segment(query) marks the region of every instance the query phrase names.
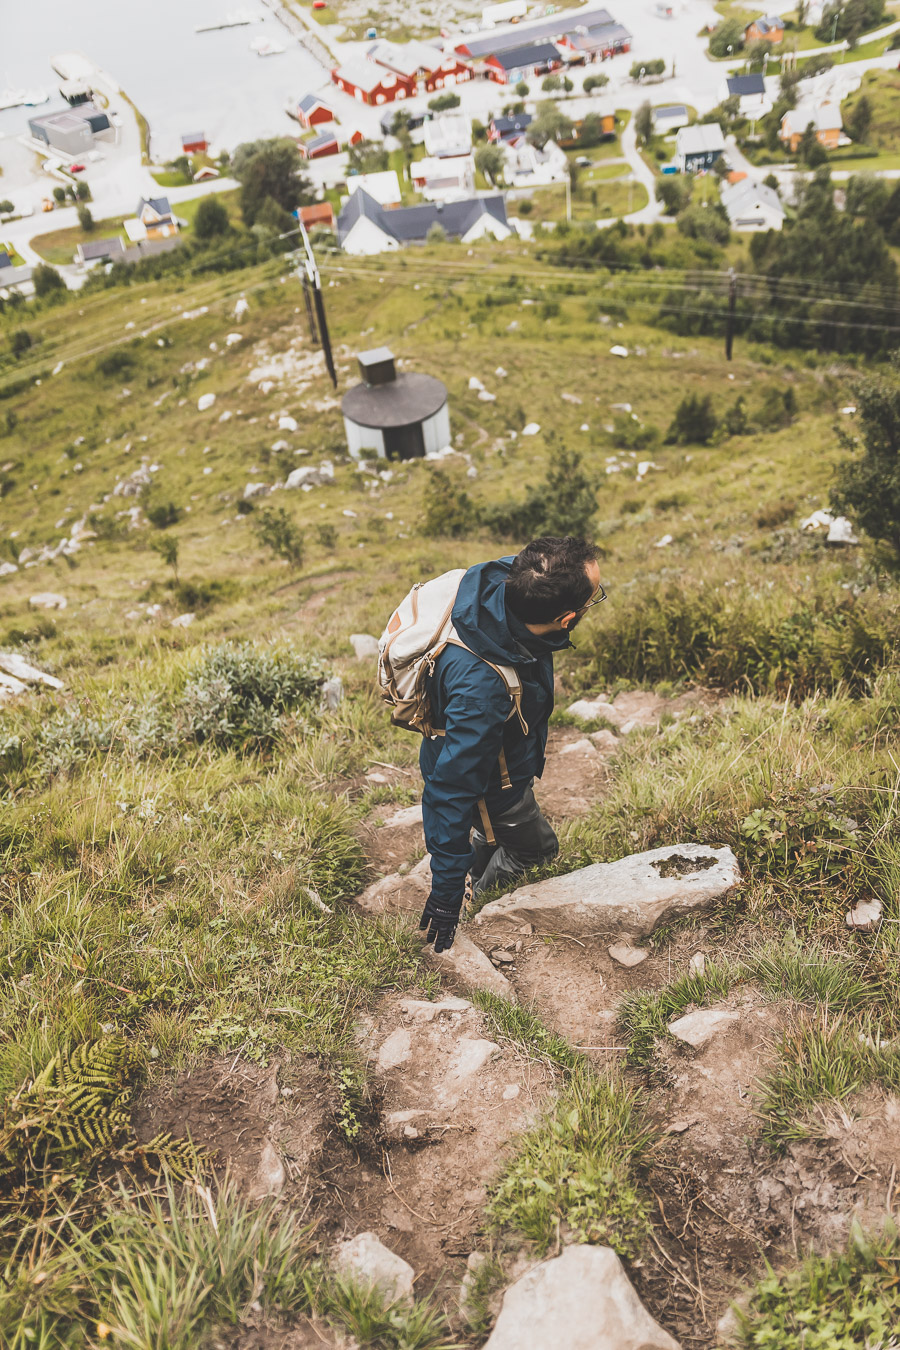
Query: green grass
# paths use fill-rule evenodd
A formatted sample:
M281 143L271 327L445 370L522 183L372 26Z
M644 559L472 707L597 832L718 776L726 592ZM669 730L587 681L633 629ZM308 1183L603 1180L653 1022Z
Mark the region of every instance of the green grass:
M643 185L637 182L620 182L618 173L614 179L605 179L600 171L586 170L572 193L571 208L573 221L585 221L620 216L647 206L648 195ZM567 213L565 184L556 184L534 190L530 197L532 209L527 218L536 224L565 221ZM511 213L516 214L517 202L510 202ZM627 166L622 166L627 174Z
M127 243L123 227L124 216L95 221L93 230L87 232L78 226L58 230L39 235L30 241L30 245L47 263L58 266L72 264L77 245L103 239L120 238Z
M851 120L854 107L863 96L867 99L872 109L872 122L866 138L867 143L882 151L895 152L900 151L900 71L896 70L869 70L864 73L859 89L849 96L842 105L842 115L846 122Z
M240 197L240 189L232 189L211 194L226 207L231 223L235 225L239 224L241 220L239 201ZM201 195L195 198L175 203L173 207L174 214L179 218L186 221L188 229L192 229L198 207L205 197Z

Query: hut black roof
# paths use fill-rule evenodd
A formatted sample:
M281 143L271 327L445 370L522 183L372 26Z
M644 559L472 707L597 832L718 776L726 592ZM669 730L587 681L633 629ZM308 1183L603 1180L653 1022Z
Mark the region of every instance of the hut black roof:
M441 381L423 373L412 372L397 375L395 381L373 386L361 384L349 390L342 400L342 414L357 425L375 428L400 427L423 421L435 414L447 402L447 389Z

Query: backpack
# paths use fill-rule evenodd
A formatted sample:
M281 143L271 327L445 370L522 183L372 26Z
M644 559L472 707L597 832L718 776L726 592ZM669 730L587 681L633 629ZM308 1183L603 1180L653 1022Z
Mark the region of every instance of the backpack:
M417 583L394 611L379 641L377 677L383 700L393 708L391 719L393 724L431 737L444 735L443 729L434 726L427 684L427 678L433 674L437 658L448 644L471 650L456 632L451 617L459 586L466 569L454 569L424 583ZM513 667L497 664L480 657L502 678L510 698L509 720L516 715L525 735L529 730L521 709L522 687L518 673ZM489 841L494 842L483 800L478 804ZM501 786L510 786L504 755L500 752Z

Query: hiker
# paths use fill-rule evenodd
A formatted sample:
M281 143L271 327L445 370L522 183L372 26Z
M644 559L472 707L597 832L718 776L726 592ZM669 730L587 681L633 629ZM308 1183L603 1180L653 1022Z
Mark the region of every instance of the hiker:
M381 640L379 676L385 698L395 706L394 722L422 731L423 819L426 844L431 857L432 885L419 925L437 953L452 947L469 878L473 895L516 881L531 867L556 856L559 840L535 801L532 784L543 773L548 722L554 704L553 653L570 646L569 635L591 606L605 599L594 545L570 536L536 538L517 555L451 572L415 588L393 616Z

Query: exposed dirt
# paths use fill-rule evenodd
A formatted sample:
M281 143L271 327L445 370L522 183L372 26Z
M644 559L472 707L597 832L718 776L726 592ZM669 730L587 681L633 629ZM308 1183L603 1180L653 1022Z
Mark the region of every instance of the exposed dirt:
M287 1182L294 1196L307 1185L310 1170L325 1144L336 1101L333 1086L312 1059L295 1057L289 1062L274 1062L264 1069L239 1057L214 1057L178 1074L174 1081L150 1088L138 1099L132 1119L138 1139L144 1143L160 1132L169 1132L176 1138L190 1137L195 1144L215 1155L217 1172L227 1171L245 1193L258 1193L264 1188L260 1168L267 1145L271 1145L283 1161Z

